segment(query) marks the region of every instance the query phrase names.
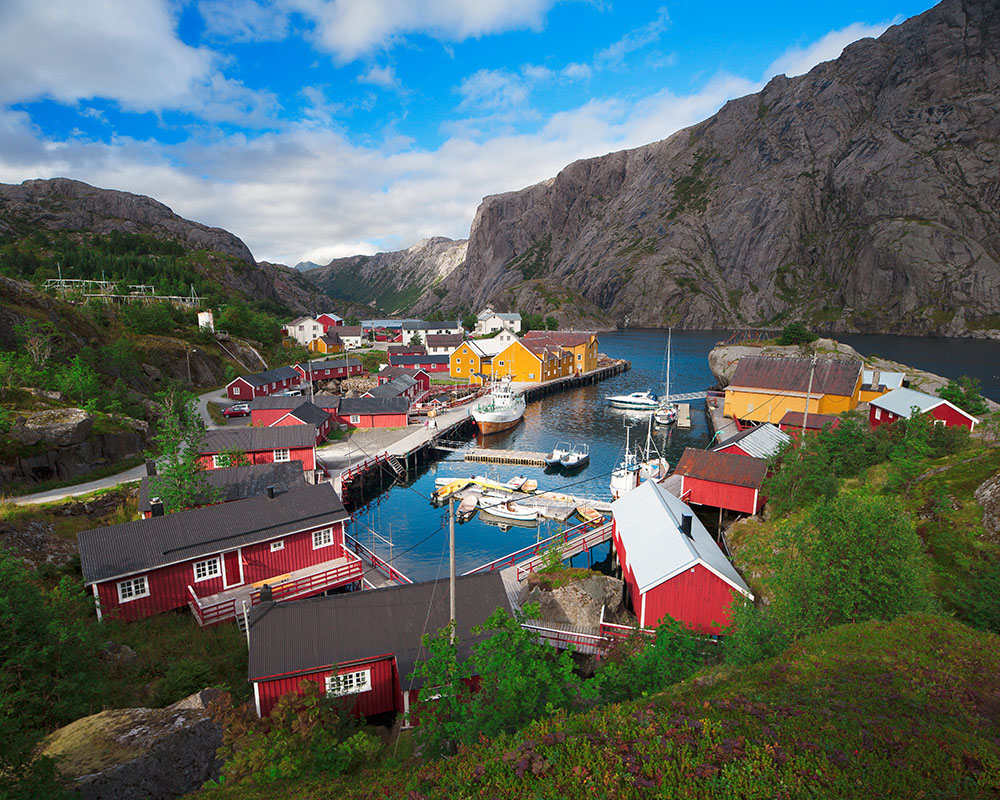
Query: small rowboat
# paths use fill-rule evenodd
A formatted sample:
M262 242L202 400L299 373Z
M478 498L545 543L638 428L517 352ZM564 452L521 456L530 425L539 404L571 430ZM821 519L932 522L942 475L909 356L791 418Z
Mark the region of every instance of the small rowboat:
M589 507L577 507L576 510L577 515L581 517L586 522L596 522L603 521L604 516L601 512Z
M521 489L523 485L527 479L525 475L519 475L512 478L507 482L507 486L513 489L517 490Z
M536 508L528 507L520 505L514 502L505 502L507 503L486 504L482 510L491 515L503 519L507 519L521 521L533 521L537 520L538 512Z
M479 500L478 496L473 494L467 494L462 500L457 509L457 515L459 519L463 521L472 517L475 513Z
M559 442L549 454L544 458L546 466L559 466L563 457L569 454L571 450L570 446L568 442Z
M522 492L528 493L532 493L536 491L538 487L538 483L536 479L528 479L522 484L520 488Z

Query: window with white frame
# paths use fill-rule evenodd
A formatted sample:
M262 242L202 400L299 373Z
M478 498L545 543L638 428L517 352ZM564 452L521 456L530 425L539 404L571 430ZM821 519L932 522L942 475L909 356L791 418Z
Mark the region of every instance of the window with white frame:
M289 449L274 449L274 462L286 462L290 461L290 453Z
M333 528L326 528L320 530L314 531L312 535L313 539L313 549L317 549L333 545Z
M876 420L880 420L881 418L881 411L882 410L877 407L876 406L874 416Z
M270 543L270 552L274 552L279 551L284 549L285 545L284 540L278 540Z
M196 582L206 580L220 575L221 571L218 557L194 563L194 579Z
M350 423L353 424L359 424L360 422L360 415L356 414L352 414L351 416L350 414Z
M232 389L234 395L238 395L242 393L239 386L233 386Z
M371 669L365 669L326 677L325 682L327 696L340 696L366 692L372 690L371 679Z
M146 576L138 576L118 582L117 586L119 602L123 603L147 596L150 594Z
M230 460L228 455L220 454L216 454L212 456L213 468L224 468L230 466L229 462Z

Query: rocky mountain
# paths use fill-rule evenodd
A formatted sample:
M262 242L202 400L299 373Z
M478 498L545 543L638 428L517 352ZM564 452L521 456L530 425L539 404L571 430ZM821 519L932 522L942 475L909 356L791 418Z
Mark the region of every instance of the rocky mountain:
M728 102L715 116L656 143L571 164L554 178L527 189L485 198L472 225L465 263L416 303L415 312L456 305L516 305L551 314L583 297L620 324L698 328L769 325L800 319L823 330L1000 337L1000 13L996 0L946 0L934 8L886 31L880 38L854 42L838 57L797 78L774 77L761 92Z
M441 298L445 293L440 287L440 282L453 272L465 260L467 240L454 240L443 237L432 237L421 241L406 250L347 257L333 260L325 266L309 270L306 277L322 290L334 297L374 306L386 313L405 311L426 291L434 298Z
M294 267L297 271L303 272L315 269L323 265L321 265L311 261L303 261L297 263Z
M252 299L274 301L297 313L306 312L328 304L328 299L319 297L316 289L295 270L282 265L256 261L244 242L231 233L182 218L165 205L149 197L121 191L97 188L76 180L57 178L46 180L30 180L17 185L0 184L0 240L13 240L31 236L36 230L62 232L71 236L106 235L113 232L149 235L157 239L177 242L190 252L203 252L202 265L208 275L226 289Z

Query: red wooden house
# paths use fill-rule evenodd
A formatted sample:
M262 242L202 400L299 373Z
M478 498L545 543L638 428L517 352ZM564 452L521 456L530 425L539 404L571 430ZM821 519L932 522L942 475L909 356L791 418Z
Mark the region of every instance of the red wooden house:
M292 367L285 366L258 373L241 376L228 384L226 388L227 394L233 400L249 401L256 397L266 396L298 386L301 380L300 374Z
M344 320L336 314L330 313L322 313L315 318L323 327L324 333L328 332L331 327L336 327L343 326Z
M281 462L268 464L226 467L204 471L202 478L212 495L195 501L192 508L213 503L230 502L265 493L270 486L276 491L283 492L307 486L301 465L296 462ZM160 494L155 468L147 461L147 475L140 480L138 507L140 515L148 520L152 515L152 499Z
M747 514L757 514L764 505L765 499L759 491L769 468L765 460L734 453L724 453L686 448L677 464L674 474L681 476L680 497L690 503L715 507Z
M389 355L389 361L390 365L415 369L422 369L429 373L450 372L450 356L444 355Z
M337 379L341 379L356 375L364 374L364 369L360 361L354 358L339 358L327 360L306 362L297 364L293 367L302 382Z
M380 382L372 389L360 396L367 398L404 397L412 403L421 392L416 380L408 375L399 375L390 381Z
M791 441L791 436L783 432L776 426L770 423L764 423L753 427L748 428L723 441L713 448L714 452L739 454L765 460L769 459L777 453L781 447Z
M257 398L249 404L251 413L250 424L256 427L268 427L291 411L300 406L307 401L305 396L278 396ZM316 395L312 401L319 407L329 411L329 406L335 410L339 399L338 395Z
M656 626L667 614L695 630L717 635L732 622L730 607L735 595L754 598L748 586L689 507L655 481L648 481L612 502L614 548L620 562L628 599L641 626Z
M431 378L429 374L423 369L413 369L401 367L395 367L387 364L382 366L380 370L376 375L379 385L386 383L401 375L406 375L415 380L418 386L418 395L429 390Z
M311 426L315 432L315 444L319 446L326 438L332 425L334 417L331 413L310 402L306 401L286 413L271 423L268 427L284 427L298 425Z
M314 482L317 472L322 472L322 468L318 468L315 452L316 440L315 431L309 426L259 427L209 430L206 434L199 449L200 461L207 470L229 466L228 452L244 452L251 464L263 464L277 462L300 461L308 482Z
M394 356L403 355L427 355L426 348L422 345L414 345L400 344L398 345L389 345L387 349L387 353L390 358Z
M360 559L344 546L343 525L349 517L330 483L276 493L164 515L161 504L154 505L154 517L82 532L77 536L84 580L94 594L99 619L106 615L131 620L188 606L202 625L234 618L243 608L260 602L259 585L269 583L275 600L293 599L360 582L363 571Z
M342 397L339 402L336 414L338 423L360 428L405 427L408 423L409 400L405 397L397 396L395 397L371 398L367 397L351 398Z
M829 424L833 430L841 425L840 416L827 414L809 414L808 418L800 411L787 411L780 420L779 425L780 430L798 438L805 424L805 430L812 432L819 432Z
M376 590L311 599L297 603L258 606L251 612L249 630L249 679L253 686L256 713L266 717L283 694L301 693L307 680L319 683L328 694L355 697L354 713L366 716L390 712L407 713L423 683L408 680L417 662L429 658L421 643L421 633L437 631L449 622L449 594L447 580L395 586ZM512 612L500 575L494 572L459 577L456 582L456 616L460 660L468 659L473 645L484 637L472 637L469 629L484 622L498 607Z
M958 426L973 430L979 420L956 406L945 399L907 388L898 388L870 401L869 421L872 428L901 419L908 419L912 415L914 406L920 413L927 414L937 424L953 427Z

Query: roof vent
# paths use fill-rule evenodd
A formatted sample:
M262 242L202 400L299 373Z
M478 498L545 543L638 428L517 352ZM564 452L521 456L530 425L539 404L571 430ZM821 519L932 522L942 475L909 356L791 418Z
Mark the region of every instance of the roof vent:
M153 497L150 501L150 508L152 517L160 517L164 516L164 505L160 497Z
M273 598L272 589L269 584L266 583L261 586L260 591L260 603L268 603L273 602Z
M271 485L266 488L268 498L272 500L275 496L275 485Z
M693 515L686 513L682 515L680 528L681 532L689 538L693 540L692 531Z

